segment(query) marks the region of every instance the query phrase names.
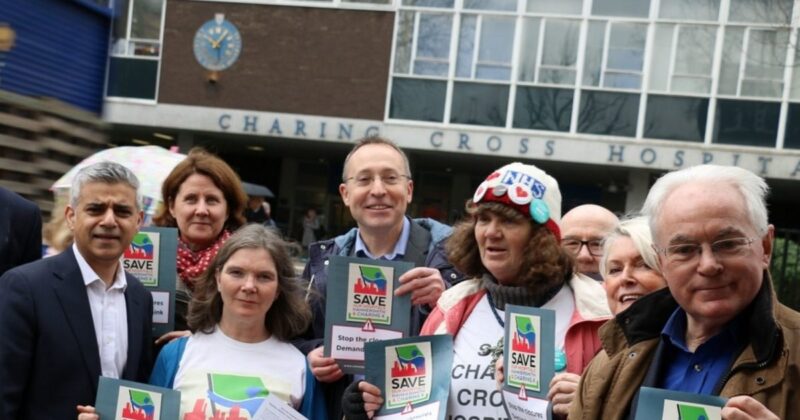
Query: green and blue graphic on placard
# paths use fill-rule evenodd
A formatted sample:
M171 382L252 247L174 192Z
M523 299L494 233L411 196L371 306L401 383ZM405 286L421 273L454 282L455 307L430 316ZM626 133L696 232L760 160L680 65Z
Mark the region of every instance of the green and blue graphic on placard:
M717 396L702 395L641 386L634 413L634 419L639 420L661 419L666 420L721 420L721 411L726 402L725 398Z

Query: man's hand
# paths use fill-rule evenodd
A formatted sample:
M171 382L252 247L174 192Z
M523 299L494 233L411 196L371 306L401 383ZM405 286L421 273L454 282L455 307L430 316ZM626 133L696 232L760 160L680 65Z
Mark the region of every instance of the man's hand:
M323 356L323 347L319 347L308 353L307 358L313 374L318 381L326 383L334 382L344 376L344 374L336 362L333 358Z
M758 401L750 396L737 396L729 399L721 411L721 416L723 420L779 420L779 418Z
M96 409L92 406L88 405L86 406L78 405L77 410L79 414L77 418L80 420L99 420L100 418L98 414L96 414Z
M550 389L546 398L552 402L553 414L560 416L566 416L569 412L570 406L575 396L580 378L580 376L572 373L563 372L554 376L550 383Z
M395 295L400 296L411 292L411 304L418 305L426 304L433 309L445 288L445 284L440 272L436 268L418 267L410 270L403 274L398 280L402 285L395 291Z

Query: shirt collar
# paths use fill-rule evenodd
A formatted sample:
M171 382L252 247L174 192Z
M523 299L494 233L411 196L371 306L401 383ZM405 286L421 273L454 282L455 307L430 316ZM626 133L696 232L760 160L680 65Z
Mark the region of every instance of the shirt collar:
M87 287L91 284L97 281L103 282L99 275L93 270L89 264L81 254L75 243L73 243L72 248L79 267L81 272L82 278L84 283ZM121 257L116 271L114 283L112 285L109 289L120 289L124 292L127 286L127 280L124 271L122 268L122 260Z
M684 310L680 306L672 313L661 332L662 338L674 346L686 352L693 353L689 351L685 341L687 324L687 316ZM737 336L737 331L742 332L740 328L742 318L738 316L730 322L716 335L701 345L709 343L719 343L735 344L740 343L742 337Z
M405 254L410 234L410 222L408 218L404 217L402 230L399 238L393 250L390 254L383 255L380 259L391 260L395 260L404 256ZM355 255L361 257L366 257L372 259L379 259L370 253L362 239L359 232L357 232L355 244Z

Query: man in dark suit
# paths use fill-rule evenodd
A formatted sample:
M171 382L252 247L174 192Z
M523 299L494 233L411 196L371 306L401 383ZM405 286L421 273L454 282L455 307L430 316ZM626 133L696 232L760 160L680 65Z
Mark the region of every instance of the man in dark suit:
M74 419L78 414L76 405L94 404L99 375L146 382L151 367L152 355L151 325L152 317L152 297L136 279L123 271L120 258L136 233L143 216L137 191L139 183L134 174L122 165L103 162L86 167L78 173L72 185L70 201L65 213L67 222L75 238L73 246L59 255L12 269L0 277L0 404L0 418L7 420L52 420Z
M40 210L35 204L8 190L0 187L0 275L12 268L41 258L42 252L42 223Z

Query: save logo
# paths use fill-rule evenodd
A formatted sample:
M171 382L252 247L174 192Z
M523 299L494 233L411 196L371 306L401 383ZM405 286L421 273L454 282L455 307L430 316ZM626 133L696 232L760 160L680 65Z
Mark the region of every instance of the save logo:
M387 284L386 276L383 273L380 267L360 266L361 277L357 281L354 287L354 292L357 293L379 296L386 296Z
M120 414L120 418L127 420L153 420L157 418L156 415L157 408L153 398L150 392L137 389L121 387L120 399L124 397L124 406Z
M386 370L388 374L386 380L387 395L386 404L387 408L396 408L427 401L430 398L433 372L431 347L429 342L421 342L421 343L387 346L385 351L386 359Z
M393 271L392 267L385 267L350 263L348 273L348 295L346 320L352 322L367 322L387 325L391 323Z
M709 417L704 407L683 403L678 403L677 405L680 420L709 420Z
M538 361L540 357L539 351L540 347L537 342L540 338L537 334L540 330L541 319L537 316L516 313L512 313L509 318L514 321L508 326L508 330L511 352L510 350L507 376L509 385L522 388L536 392L540 391L540 367Z
M154 245L147 233L140 232L135 235L129 247L124 251L124 258L135 259L152 260L154 255Z
M535 354L536 350L536 332L530 319L524 316L515 316L515 322L516 330L513 337L512 346L512 351L516 351Z
M260 378L228 374L208 374L209 387L208 392L208 396L211 403L213 412L218 412L217 405L228 409L239 408L246 410L252 417L260 406L269 392Z

